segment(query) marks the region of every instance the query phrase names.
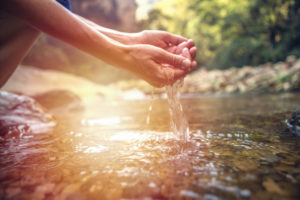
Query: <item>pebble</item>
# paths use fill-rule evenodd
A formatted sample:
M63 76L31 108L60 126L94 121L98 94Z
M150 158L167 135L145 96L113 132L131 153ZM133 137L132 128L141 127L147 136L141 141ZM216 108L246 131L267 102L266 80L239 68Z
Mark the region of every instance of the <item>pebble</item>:
M192 191L188 190L182 190L181 189L180 194L182 197L186 197L190 198L199 199L201 196L198 194Z

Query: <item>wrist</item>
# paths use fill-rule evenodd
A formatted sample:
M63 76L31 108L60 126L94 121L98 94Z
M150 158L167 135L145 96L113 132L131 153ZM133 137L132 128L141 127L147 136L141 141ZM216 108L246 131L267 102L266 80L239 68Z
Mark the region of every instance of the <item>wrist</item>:
M129 45L124 44L120 42L115 42L117 41L112 40L110 46L109 44L110 48L107 50L112 52L111 53L110 56L104 58L100 58L103 60L107 63L111 65L115 66L119 68L126 69L128 70L130 67L130 63L129 65L131 59L130 52L132 52L132 47ZM99 55L102 56L104 55Z
M132 48L129 46L128 45L132 45L139 44L139 33L121 33L123 34L119 36L120 40L119 41L125 45L127 45L127 46L126 49L128 51Z
M126 45L130 45L137 44L137 40L138 38L137 33L132 33L116 32L111 32L109 33L103 33L105 34L109 37L116 41L120 42L122 44ZM127 47L126 49L128 49Z

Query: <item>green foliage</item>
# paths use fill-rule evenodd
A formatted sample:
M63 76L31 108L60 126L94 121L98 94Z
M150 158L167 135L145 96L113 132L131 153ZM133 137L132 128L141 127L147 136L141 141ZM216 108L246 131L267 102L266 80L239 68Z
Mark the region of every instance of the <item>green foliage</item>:
M149 19L144 22L145 28L166 30L178 34L194 39L199 52L197 59L200 65L205 65L212 68L227 68L233 66L240 67L244 65L256 65L271 61L272 62L283 60L289 55L294 55L300 58L300 2L297 0L199 0L162 0L152 11L149 15Z
M281 83L291 79L293 76L294 75L290 73L286 73L288 74L285 74L277 78L276 81L279 83Z

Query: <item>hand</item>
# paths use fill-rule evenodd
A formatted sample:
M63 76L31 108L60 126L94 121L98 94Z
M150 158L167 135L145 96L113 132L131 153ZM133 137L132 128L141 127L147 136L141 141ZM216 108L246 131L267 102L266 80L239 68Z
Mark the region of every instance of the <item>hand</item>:
M197 62L194 60L196 56L197 50L197 49L194 45L193 39L192 41L190 38L190 40L183 42L180 44L176 46L170 46L168 49L169 52L179 55L183 55L185 57L190 59L192 63L191 67L193 68L197 66Z
M126 59L123 65L130 71L145 80L150 84L156 87L162 87L169 84L173 84L176 80L181 78L185 76L190 70L192 68L190 59L183 56L170 53L160 48L150 45L145 45L131 45L127 46L128 50L129 59ZM187 48L184 49L187 51Z
M121 43L121 44L128 45L146 44L155 46L176 54L180 55L185 47L189 49L191 56L192 62L192 66L194 67L198 64L194 60L196 56L196 52L197 50L194 44L193 40L189 40L181 36L177 35L164 31L150 30L146 30L141 32L135 33L126 33L117 31L102 27L95 23L77 15L73 14L77 19L87 24L99 32L104 34L110 38Z
M182 52L184 48L188 48L190 54L193 61L192 66L194 67L198 64L194 60L196 56L197 49L194 44L193 40L189 39L189 40L181 36L169 33L170 32L151 30L146 30L132 35L131 38L132 43L139 44L147 44L159 47L172 53L178 54L178 55L182 54Z

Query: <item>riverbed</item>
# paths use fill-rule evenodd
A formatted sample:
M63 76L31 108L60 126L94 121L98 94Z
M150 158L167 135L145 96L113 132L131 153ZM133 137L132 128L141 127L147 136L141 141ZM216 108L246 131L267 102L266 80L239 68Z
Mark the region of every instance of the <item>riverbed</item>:
M285 121L300 104L300 94L286 93L281 94L238 96L204 96L193 94L180 96L183 108L190 130L190 139L186 142L179 139L170 130L168 103L164 96L149 97L138 100L106 100L102 98L94 98L85 103L83 111L55 111L56 127L50 132L36 134L24 133L0 141L0 199L204 199L208 200L227 199L300 199L300 139L287 135ZM152 105L151 113L148 109Z

